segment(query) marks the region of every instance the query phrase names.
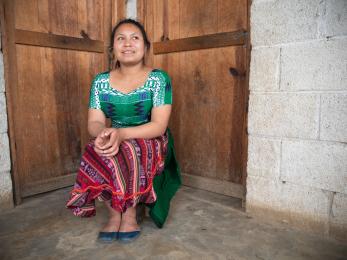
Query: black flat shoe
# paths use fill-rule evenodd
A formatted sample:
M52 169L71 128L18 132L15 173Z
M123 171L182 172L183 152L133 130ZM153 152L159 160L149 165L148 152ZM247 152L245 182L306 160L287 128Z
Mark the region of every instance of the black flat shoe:
M119 233L120 232L99 232L98 239L99 242L108 243L110 243L118 239Z
M118 240L123 243L129 243L133 241L140 236L140 231L133 231L129 232L118 232Z

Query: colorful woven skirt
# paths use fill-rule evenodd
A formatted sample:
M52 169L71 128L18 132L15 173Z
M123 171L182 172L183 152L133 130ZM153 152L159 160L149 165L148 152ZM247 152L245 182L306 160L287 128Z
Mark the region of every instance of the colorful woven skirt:
M157 138L151 139L135 139L123 141L120 146L117 155L110 159L98 155L94 150L94 141L92 141L86 146L86 150L82 156L81 162L74 187L66 206L72 210L74 215L84 217L94 216L96 214L95 205L95 198L103 201L110 200L112 208L120 212L125 212L127 208L132 207L141 202L146 203L152 203L156 201L156 195L153 186L153 181L154 177L162 172L164 168L165 156L167 152L168 138L166 134Z

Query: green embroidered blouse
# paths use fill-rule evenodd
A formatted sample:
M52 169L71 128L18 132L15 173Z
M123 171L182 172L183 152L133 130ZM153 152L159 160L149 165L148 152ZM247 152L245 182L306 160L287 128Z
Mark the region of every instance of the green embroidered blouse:
M158 69L154 69L150 73L144 85L137 88L129 93L123 93L111 87L109 83L109 77L110 73L108 72L98 74L93 80L90 92L89 108L96 109L100 109L104 112L105 116L111 119L112 123L112 127L120 128L125 127L141 125L150 121L151 111L152 108L167 104L172 104L172 88L170 78L166 72Z

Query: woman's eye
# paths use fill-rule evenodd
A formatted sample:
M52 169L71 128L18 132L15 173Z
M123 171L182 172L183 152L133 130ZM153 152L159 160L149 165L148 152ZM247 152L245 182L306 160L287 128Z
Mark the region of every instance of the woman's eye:
M118 42L119 40L123 40L125 38L123 37L119 37L117 38Z
M138 40L140 38L137 36L133 36L133 39Z

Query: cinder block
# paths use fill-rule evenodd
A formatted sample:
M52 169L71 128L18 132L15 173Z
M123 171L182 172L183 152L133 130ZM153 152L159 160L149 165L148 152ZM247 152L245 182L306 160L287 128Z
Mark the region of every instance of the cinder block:
M280 161L281 145L281 141L279 140L249 136L248 143L248 156L247 171L247 175L261 176L265 178L274 179L279 178Z
M323 40L307 43L299 43L292 45L283 46L281 54L281 73L280 88L283 90L297 91L298 90L347 90L347 39L334 39L330 40Z
M347 35L347 1L345 0L328 0L330 1L326 1L326 8L324 17L322 22L324 27L322 36L325 37L330 36Z
M347 94L327 94L322 96L321 101L321 116L320 139L325 140L338 141L347 143Z
M250 89L256 91L274 91L279 89L279 80L280 58L280 48L272 47L268 48L264 48L252 49L251 55L250 78Z
M304 1L300 0L279 0L275 1L256 1L252 3L251 10L251 40L253 46L265 45L269 46L274 44L299 41L316 38L317 34L317 22L319 10L319 0L306 0Z
M300 141L284 140L282 144L281 179L287 181L298 184L336 192L347 193L347 144L326 142L322 141Z
M0 54L0 93L3 92L5 92L5 87L4 74L4 70L3 55L1 51Z
M11 177L9 172L0 172L0 210L6 209L10 209L14 207L13 198L12 186L12 182Z
M247 211L251 206L255 206L263 208L268 208L277 211L283 208L281 197L279 195L281 194L280 189L281 191L280 184L275 180L271 180L258 176L247 175L247 184L246 203Z
M11 167L10 153L9 142L8 136L7 133L4 133L0 134L0 174L1 176L1 172L3 172L10 171Z
M341 240L347 241L347 196L346 194L336 193L333 200L331 216L330 221L330 235L338 239L343 239Z
M6 102L4 93L0 93L0 133L4 133L7 132L8 126L7 117Z
M247 176L246 210L251 213L260 209L271 215L271 211L275 218L281 218L281 220L292 222L298 224L302 227L319 227L323 229L319 231L324 232L328 225L329 213L330 194L318 189L311 188L306 186L297 185L289 183L285 183L256 176Z
M248 125L249 125L249 134L257 134L274 136L279 137L317 138L319 125L318 121L319 115L319 95L315 94L309 94L299 93L301 94L289 93L261 94L252 93L250 96L249 115Z

